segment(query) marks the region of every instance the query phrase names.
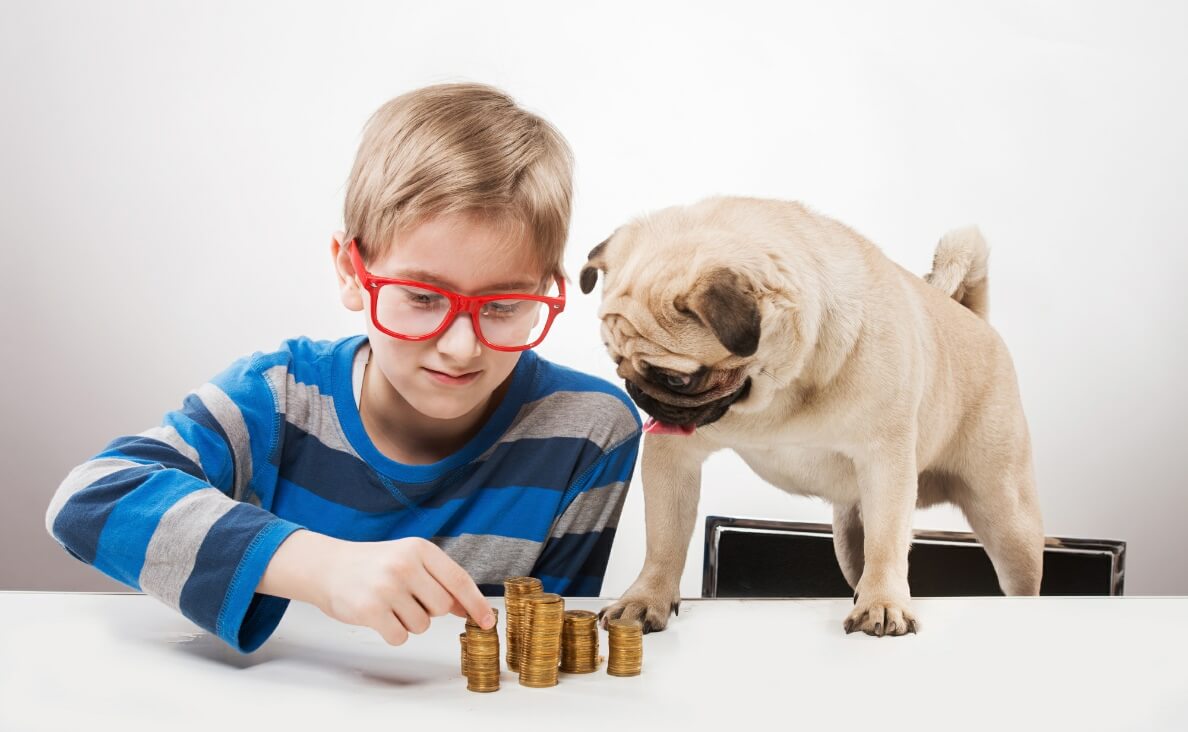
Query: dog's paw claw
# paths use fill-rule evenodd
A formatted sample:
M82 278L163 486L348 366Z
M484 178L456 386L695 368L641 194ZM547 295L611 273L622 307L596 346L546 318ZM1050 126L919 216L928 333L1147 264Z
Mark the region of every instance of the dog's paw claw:
M623 619L638 622L642 627L644 633L658 632L666 628L670 615L677 612L680 602L668 600L654 601L637 596L633 598L624 598L600 611L600 619L602 627L606 628L610 620Z
M842 625L847 633L861 631L868 635L876 637L899 636L917 631L918 625L905 604L891 600L866 602L859 598L854 608Z

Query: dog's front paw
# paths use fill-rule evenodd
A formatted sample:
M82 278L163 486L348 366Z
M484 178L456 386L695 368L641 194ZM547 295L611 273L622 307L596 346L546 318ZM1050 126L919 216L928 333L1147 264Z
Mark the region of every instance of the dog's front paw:
M919 625L911 611L907 601L893 599L873 593L859 593L855 598L855 607L846 619L843 626L846 633L861 631L869 635L878 636L890 635L895 636L918 632Z
M629 593L613 604L602 609L599 613L599 619L604 629L609 620L620 619L637 621L641 623L644 634L666 629L670 614L679 613L679 596L658 593L648 594L637 594Z

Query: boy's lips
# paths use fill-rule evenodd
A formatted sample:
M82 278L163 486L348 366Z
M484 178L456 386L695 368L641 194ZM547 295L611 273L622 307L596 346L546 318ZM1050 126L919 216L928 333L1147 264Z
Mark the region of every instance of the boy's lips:
M439 371L426 367L422 367L430 377L439 383L451 386L460 386L468 384L474 381L481 373L481 371L463 372L454 373Z

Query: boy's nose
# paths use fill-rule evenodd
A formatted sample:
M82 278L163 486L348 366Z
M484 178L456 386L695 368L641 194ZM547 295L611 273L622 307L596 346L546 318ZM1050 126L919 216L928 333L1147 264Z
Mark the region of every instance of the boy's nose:
M437 339L436 345L439 352L456 362L466 363L476 358L481 354L482 346L475 333L471 319L466 313L460 313Z

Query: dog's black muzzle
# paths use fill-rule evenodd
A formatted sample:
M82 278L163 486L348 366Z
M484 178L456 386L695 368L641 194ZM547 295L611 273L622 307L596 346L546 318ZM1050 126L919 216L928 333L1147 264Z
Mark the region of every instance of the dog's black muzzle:
M748 376L738 390L715 399L696 406L676 406L651 396L630 380L625 380L626 391L640 408L659 422L671 425L700 427L713 423L722 417L733 403L747 396L752 382Z

